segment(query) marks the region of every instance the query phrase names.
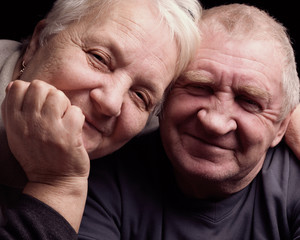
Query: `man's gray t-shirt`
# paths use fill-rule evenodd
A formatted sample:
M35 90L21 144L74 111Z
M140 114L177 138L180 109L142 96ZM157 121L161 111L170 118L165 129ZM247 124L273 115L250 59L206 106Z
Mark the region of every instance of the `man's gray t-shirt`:
M92 161L89 183L89 195L78 239L135 240L163 240L206 239L210 240L219 239L225 240L270 239L300 239L300 164L293 154L282 142L276 147L268 151L263 168L251 184L241 191L224 200L218 201L209 201L186 198L178 189L172 171L172 167L164 153L160 140L158 131L146 136L144 136L127 144L124 148L112 155L102 159Z

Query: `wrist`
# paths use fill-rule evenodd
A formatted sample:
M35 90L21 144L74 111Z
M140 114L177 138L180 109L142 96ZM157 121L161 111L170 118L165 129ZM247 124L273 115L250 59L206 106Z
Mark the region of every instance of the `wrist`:
M67 178L69 179L61 180L57 181L49 183L49 182L44 183L40 182L28 182L24 188L23 193L31 196L43 202L54 209L64 217L77 232L78 232L84 209L87 194L87 190L88 186L87 178Z

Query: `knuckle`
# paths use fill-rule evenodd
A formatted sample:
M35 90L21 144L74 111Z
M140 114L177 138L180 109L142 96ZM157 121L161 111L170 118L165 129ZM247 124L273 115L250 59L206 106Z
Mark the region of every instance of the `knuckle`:
M49 93L48 94L52 96L63 98L65 97L65 94L60 90L54 88L50 88L52 89L49 89Z
M30 87L34 87L38 88L43 87L45 83L43 81L37 80L33 80L30 85L32 86Z
M52 89L49 89L48 93L48 97L55 99L58 102L64 102L68 104L70 103L69 99L67 97L64 93L64 92L55 88L50 88Z
M35 79L34 81L33 79L30 83L30 88L38 90L43 89L47 89L51 90L52 89L56 89L55 87L51 85L44 81Z
M27 84L23 81L21 80L16 80L12 82L9 88L9 91L13 91L17 90L21 88L25 85Z
M83 116L83 112L82 112L81 108L78 107L74 105L71 105L70 110L75 114L78 116Z

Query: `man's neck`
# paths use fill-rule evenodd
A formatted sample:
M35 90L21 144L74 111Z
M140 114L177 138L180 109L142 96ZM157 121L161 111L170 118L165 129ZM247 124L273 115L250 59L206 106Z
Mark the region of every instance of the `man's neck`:
M243 177L238 177L235 179L226 179L218 180L205 178L197 176L188 176L177 172L175 175L177 183L181 191L187 196L192 198L214 200L218 200L227 198L233 194L238 192L245 188L250 184L260 171L262 166L258 166Z

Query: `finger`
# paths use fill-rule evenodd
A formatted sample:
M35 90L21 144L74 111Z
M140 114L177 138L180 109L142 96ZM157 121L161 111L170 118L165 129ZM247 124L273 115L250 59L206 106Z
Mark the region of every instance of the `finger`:
M82 130L85 118L80 108L76 106L72 105L67 110L62 120L62 122L63 126L67 133L71 134L72 137L67 139L70 145L76 148L74 150L74 155L77 151L77 155L78 153L87 155L87 153L85 149L83 141Z
M64 115L68 107L71 106L70 100L67 97L62 91L55 89L50 89L47 94L46 98L41 110L41 113L43 117L51 119L61 119Z
M76 131L77 133L81 133L85 119L85 117L80 108L76 106L72 105L70 106L69 106L64 115L62 120L65 127L68 131Z
M3 122L5 127L7 128L7 122L8 124L7 118L12 123L17 117L20 113L23 104L23 100L29 85L29 83L22 81L17 80L17 81L12 82L7 86L6 91L6 95L2 103L1 108Z
M24 81L19 80L15 80L17 81L12 82L7 86L6 91L6 109L10 109L21 110L23 105L24 97L28 89L29 85L29 83Z
M14 82L10 82L6 88L5 93L6 91L6 95L7 94Z
M24 114L28 114L29 116L33 116L34 113L40 113L40 112L47 97L48 93L51 89L56 89L55 87L45 82L39 80L35 80L31 82L25 95L23 103L22 110Z

